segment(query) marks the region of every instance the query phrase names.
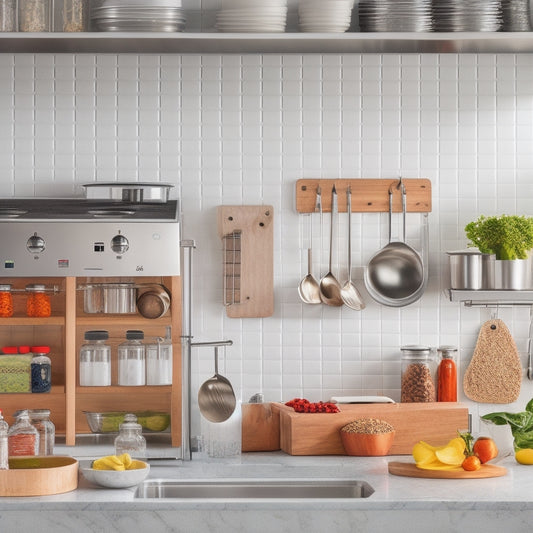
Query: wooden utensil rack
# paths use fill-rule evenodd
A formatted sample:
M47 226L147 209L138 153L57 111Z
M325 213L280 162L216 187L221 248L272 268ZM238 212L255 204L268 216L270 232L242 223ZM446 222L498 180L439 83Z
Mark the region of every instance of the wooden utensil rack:
M431 180L422 178L380 179L370 179L356 178L354 179L299 179L296 184L296 209L298 213L313 213L315 209L315 204L317 188L321 187L322 207L322 212L331 212L331 191L334 185L338 196L339 212L347 212L346 190L351 186L352 200L352 212L389 212L389 188L394 187L399 187L401 181L406 188L407 212L420 213L430 213L432 208L431 199ZM393 211L401 213L401 194L394 194L393 201Z

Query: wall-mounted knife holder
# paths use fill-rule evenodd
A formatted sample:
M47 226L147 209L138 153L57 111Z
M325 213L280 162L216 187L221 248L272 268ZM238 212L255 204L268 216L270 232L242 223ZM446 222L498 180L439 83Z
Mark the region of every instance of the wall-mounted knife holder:
M223 253L223 299L227 315L232 318L261 317L272 316L274 309L273 286L273 206L218 206L218 232L222 241Z

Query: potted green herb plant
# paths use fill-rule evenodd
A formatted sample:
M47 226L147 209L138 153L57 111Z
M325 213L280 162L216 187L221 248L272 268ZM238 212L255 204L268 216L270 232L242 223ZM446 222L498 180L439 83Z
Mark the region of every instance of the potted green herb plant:
M529 253L533 248L533 218L516 215L505 215L486 217L482 215L476 220L466 225L465 232L472 245L476 247L483 253L496 255L496 276L495 289L531 289L533 285L531 263Z

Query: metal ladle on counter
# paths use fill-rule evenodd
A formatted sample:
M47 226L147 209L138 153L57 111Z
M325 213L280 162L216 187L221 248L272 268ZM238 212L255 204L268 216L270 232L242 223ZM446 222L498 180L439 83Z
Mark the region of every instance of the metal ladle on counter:
M218 373L218 354L219 346L214 345L215 355L215 372L214 376L203 383L198 392L198 401L200 412L205 418L211 422L218 423L226 421L234 412L236 405L236 397L232 386L229 380Z

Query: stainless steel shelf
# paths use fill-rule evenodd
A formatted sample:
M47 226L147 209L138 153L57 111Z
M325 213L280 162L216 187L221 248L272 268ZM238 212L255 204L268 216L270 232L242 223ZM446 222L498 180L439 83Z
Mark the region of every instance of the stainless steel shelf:
M203 53L317 53L321 54L336 53L533 53L533 32L495 33L484 32L424 33L351 33L335 34L313 33L200 33L132 33L128 32L112 33L89 32L85 33L0 33L0 53Z
M533 305L533 290L466 290L448 289L450 301L455 302L462 302L466 306L489 306L508 305Z

